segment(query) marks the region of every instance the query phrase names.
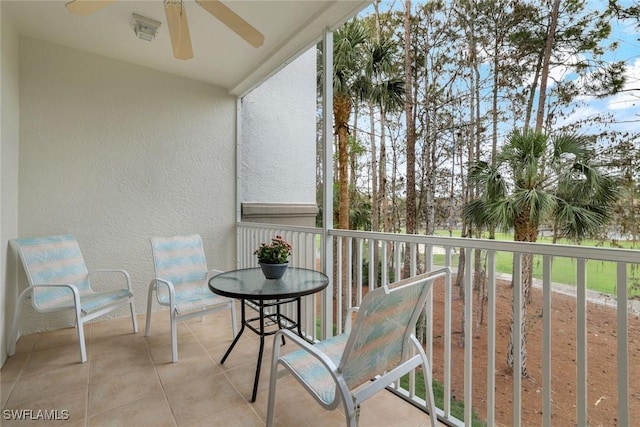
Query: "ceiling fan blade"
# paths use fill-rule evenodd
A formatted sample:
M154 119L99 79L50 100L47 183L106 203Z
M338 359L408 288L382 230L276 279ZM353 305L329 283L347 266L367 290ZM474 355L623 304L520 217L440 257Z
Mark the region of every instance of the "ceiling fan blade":
M186 11L182 2L173 0L165 0L164 3L167 20L174 56L175 58L184 60L191 59L193 55L192 47L188 25Z
M218 0L196 0L197 3L215 17L245 40L251 45L256 48L262 46L264 42L264 35L242 18Z
M65 5L68 11L72 14L79 16L86 16L98 11L103 8L116 1L117 0L73 0L66 3Z

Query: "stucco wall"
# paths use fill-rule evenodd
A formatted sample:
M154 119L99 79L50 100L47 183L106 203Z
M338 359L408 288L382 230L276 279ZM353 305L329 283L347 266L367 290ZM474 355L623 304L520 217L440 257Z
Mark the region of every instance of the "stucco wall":
M16 300L16 289L6 284L16 282L16 256L8 257L7 251L8 241L16 237L18 232L18 209L17 204L18 182L19 109L19 99L18 36L7 14L3 13L4 3L0 1L0 23L1 27L0 42L1 47L0 72L1 79L0 84L1 103L0 114L0 219L0 304L2 308L0 316L0 366L4 363L6 356L6 345L14 311L13 305L6 302Z
M135 287L136 308L140 314L145 311L147 285L154 274L148 237L199 232L203 237L210 268L228 269L235 266L235 208L236 184L235 157L236 101L220 88L141 67L28 38L20 38L20 89L19 233L20 237L72 233L77 238L89 269L108 267L126 268L130 273ZM22 332L27 333L72 324L69 316L44 316L30 313L22 323ZM125 315L124 309L114 315Z
M303 54L278 73L253 91L243 99L241 121L241 178L242 202L299 203L316 204L315 172L316 162L316 126L315 122L316 106L316 52L315 48Z

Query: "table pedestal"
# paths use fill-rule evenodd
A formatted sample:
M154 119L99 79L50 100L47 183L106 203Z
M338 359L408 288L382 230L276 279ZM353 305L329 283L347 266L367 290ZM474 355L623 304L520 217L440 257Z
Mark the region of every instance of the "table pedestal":
M264 342L265 336L273 335L277 330L265 332L265 320L273 322L267 326L276 324L279 329L297 329L298 335L302 337L301 326L299 320L301 317L300 297L274 301L252 300L241 299L241 328L222 358L221 363L223 365L235 346L246 327L250 329L260 337L260 344L253 389L252 393L251 402L255 402L258 388L261 365L264 348ZM280 310L280 305L296 301L298 322L282 314ZM248 302L256 306L258 311L258 316L248 319L246 317L246 307ZM267 313L265 310L271 307L276 307L276 313ZM259 322L258 329L252 323ZM284 335L282 338L284 346Z

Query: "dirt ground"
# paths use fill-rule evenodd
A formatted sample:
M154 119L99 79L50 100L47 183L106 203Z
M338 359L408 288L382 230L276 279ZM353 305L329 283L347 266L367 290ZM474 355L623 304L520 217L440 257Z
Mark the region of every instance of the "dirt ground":
M587 317L587 366L588 374L587 387L588 421L590 426L617 426L617 337L616 312L613 308L589 303ZM576 307L574 297L554 293L552 299L552 425L565 426L576 425ZM542 293L540 289L531 289L531 303L528 307L528 364L529 378L523 378L522 402L522 426L538 426L542 424ZM507 282L499 282L497 289L496 311L497 315L496 344L496 419L499 426L512 426L512 374L506 366L506 352L509 336L509 325L511 309L511 290ZM630 425L640 425L640 365L637 361L640 356L640 318L630 315L628 344ZM473 406L482 419L486 419L486 319L479 336L473 339ZM460 344L462 300L458 298L458 287L453 289L452 387L454 395L461 401L464 397L464 349ZM442 380L443 336L437 325L443 325L443 285L437 285L434 289L434 320L435 330L433 366L435 379Z

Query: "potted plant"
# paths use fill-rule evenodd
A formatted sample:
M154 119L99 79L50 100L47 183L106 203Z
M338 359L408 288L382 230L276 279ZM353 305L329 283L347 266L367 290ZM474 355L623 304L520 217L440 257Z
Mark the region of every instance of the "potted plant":
M258 249L254 253L257 257L260 266L267 279L278 279L283 276L288 266L292 248L291 244L284 240L282 236L278 235L272 239L270 244L262 243Z

